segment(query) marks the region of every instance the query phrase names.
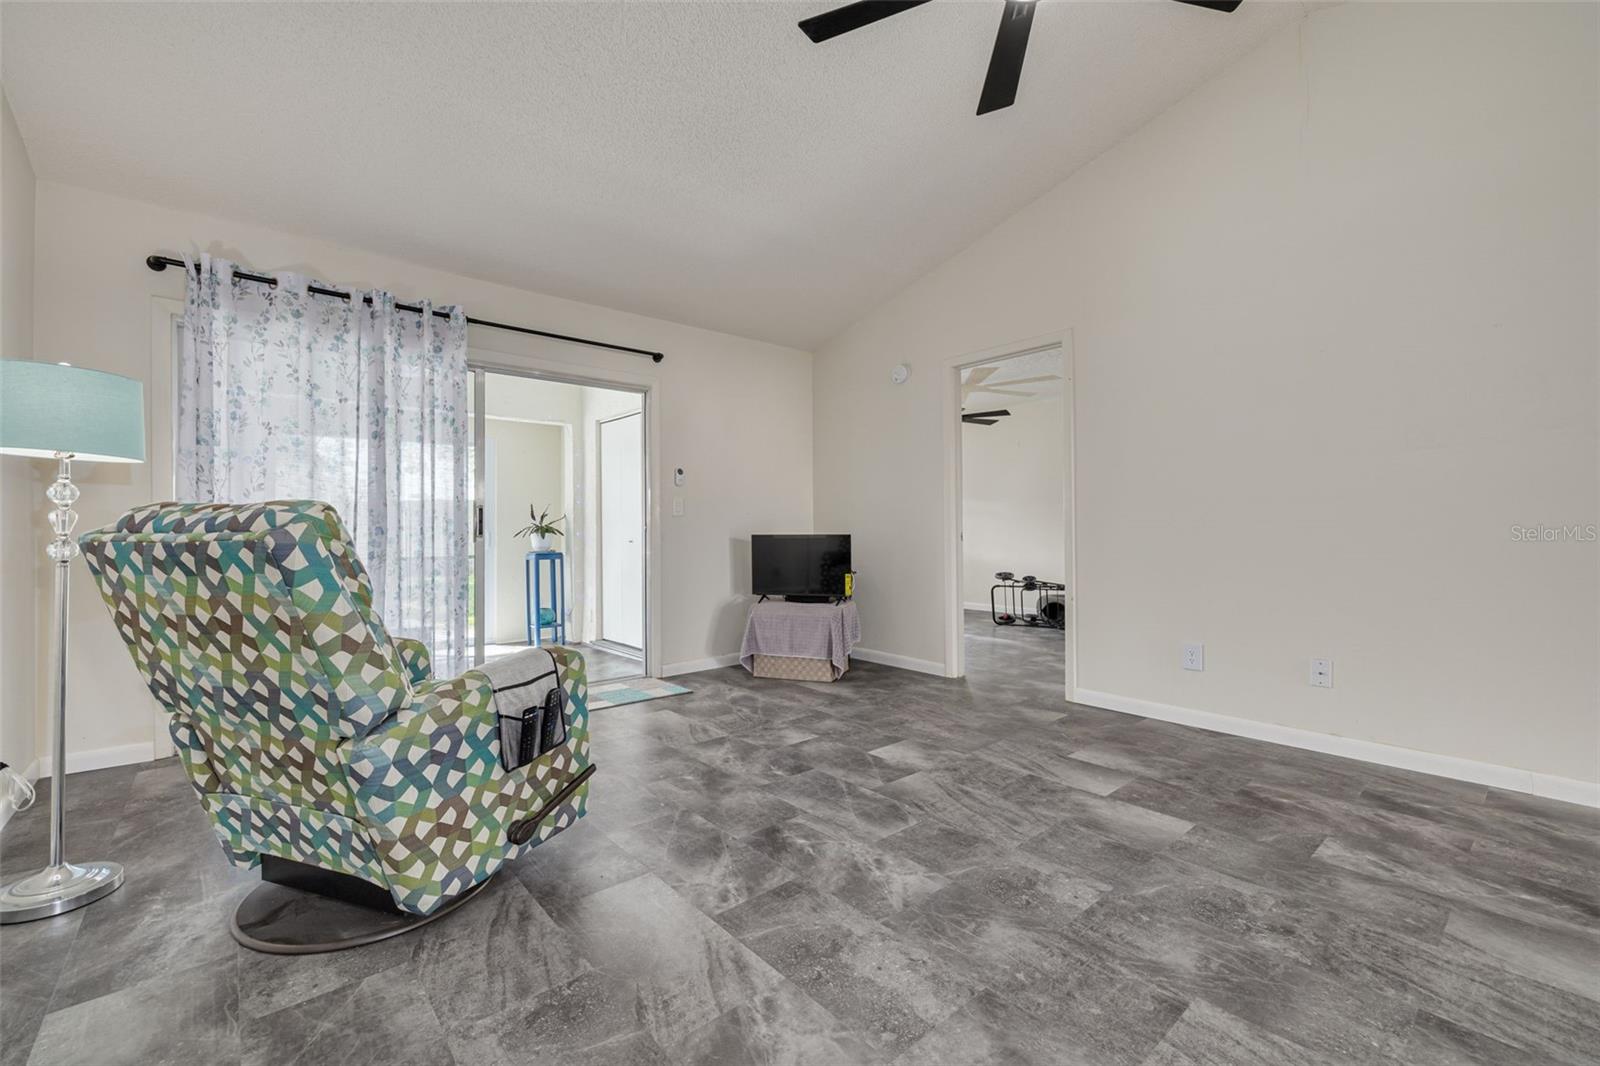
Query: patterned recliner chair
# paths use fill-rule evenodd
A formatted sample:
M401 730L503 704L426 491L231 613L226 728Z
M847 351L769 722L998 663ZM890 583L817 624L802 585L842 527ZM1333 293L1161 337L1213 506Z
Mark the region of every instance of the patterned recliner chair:
M271 855L358 878L387 889L398 909L425 916L584 816L588 792L589 740L584 659L572 649L553 647L569 708L568 741L513 772L502 767L489 677L473 669L449 680L431 680L428 650L418 641L391 638L373 609L371 583L332 507L312 501L277 501L259 505L157 504L130 511L111 527L80 538L88 565L149 689L167 711L179 755L231 861L245 867Z

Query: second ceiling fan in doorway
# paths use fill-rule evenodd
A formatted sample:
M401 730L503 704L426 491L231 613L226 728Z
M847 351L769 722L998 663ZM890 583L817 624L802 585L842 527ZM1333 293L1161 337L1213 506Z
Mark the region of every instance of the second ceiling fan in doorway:
M1034 10L1038 0L1006 0L976 114L981 115L1011 106L1015 101ZM800 21L799 28L816 44L923 4L930 0L860 0ZM1176 0L1181 3L1231 14L1243 0Z

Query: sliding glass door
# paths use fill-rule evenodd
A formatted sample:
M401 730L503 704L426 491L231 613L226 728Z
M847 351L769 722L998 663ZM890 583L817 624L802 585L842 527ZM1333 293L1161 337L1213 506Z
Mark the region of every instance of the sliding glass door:
M474 659L477 663L535 644L564 643L585 654L590 682L645 674L648 631L648 468L645 393L641 390L472 365L472 586L470 632ZM542 515L555 529L536 544L525 529Z
M484 504L486 479L485 460L485 401L486 373L474 367L471 371L472 381L470 390L469 415L472 421L471 466L471 497L468 501L470 516L471 585L469 603L469 632L473 665L480 665L485 661L486 627L484 623L486 610L484 553L487 517Z

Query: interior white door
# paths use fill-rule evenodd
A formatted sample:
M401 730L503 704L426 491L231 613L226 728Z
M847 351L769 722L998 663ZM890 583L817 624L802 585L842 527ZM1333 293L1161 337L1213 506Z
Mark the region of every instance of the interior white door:
M643 646L644 564L643 522L644 488L642 414L637 413L598 423L600 509L599 513L600 567L600 637L605 640L641 650Z

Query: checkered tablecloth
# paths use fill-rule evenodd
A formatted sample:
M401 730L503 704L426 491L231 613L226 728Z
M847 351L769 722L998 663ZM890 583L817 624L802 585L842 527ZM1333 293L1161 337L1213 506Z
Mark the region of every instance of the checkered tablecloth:
M839 604L809 604L767 600L756 604L751 608L741 650L741 663L752 673L755 655L821 659L832 661L835 677L842 675L848 667L849 654L860 640L860 623L855 603L849 600Z

